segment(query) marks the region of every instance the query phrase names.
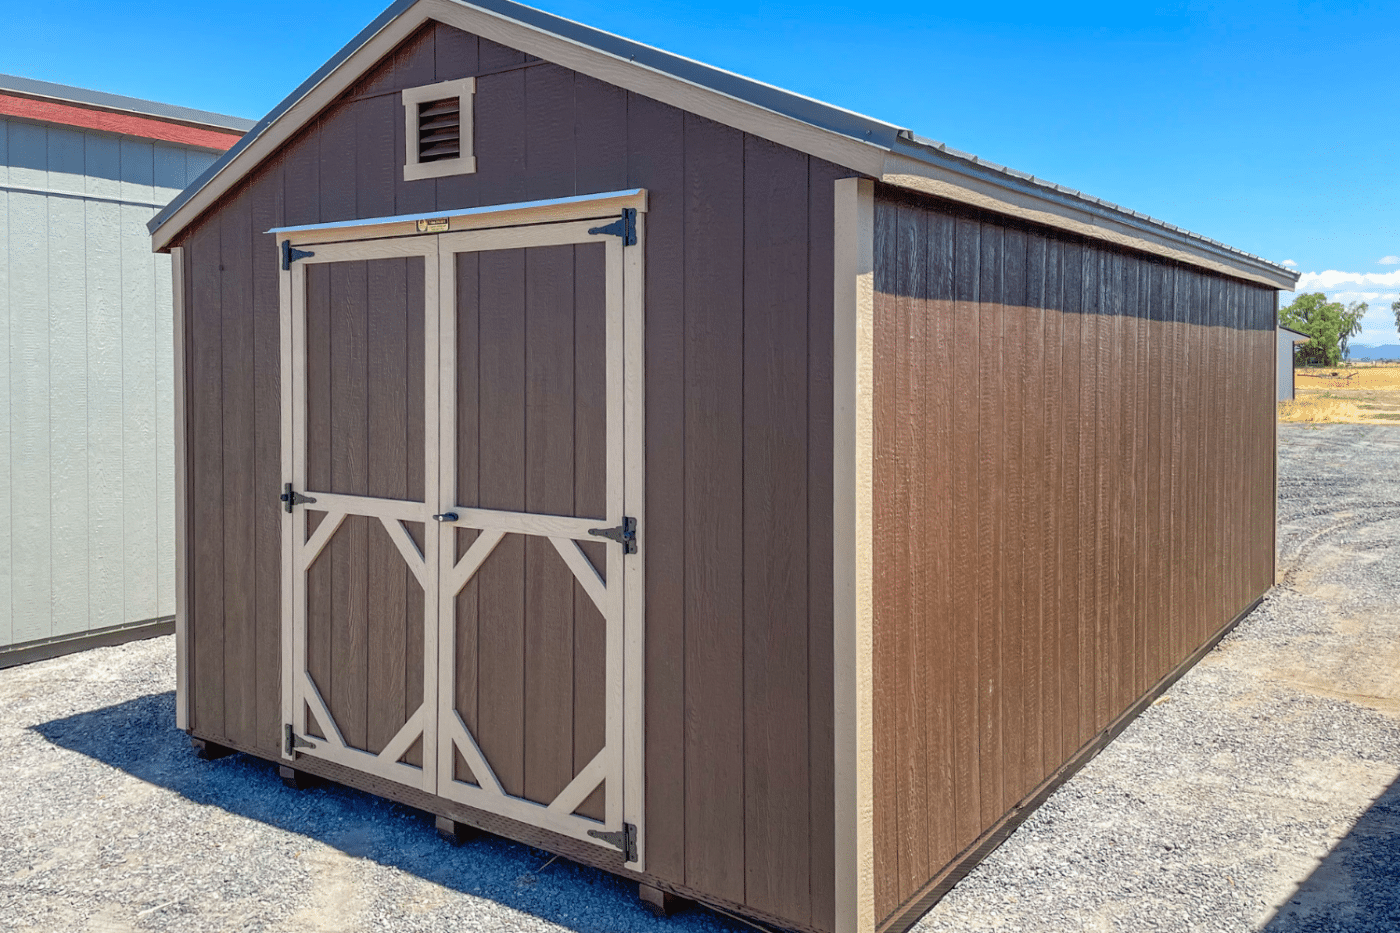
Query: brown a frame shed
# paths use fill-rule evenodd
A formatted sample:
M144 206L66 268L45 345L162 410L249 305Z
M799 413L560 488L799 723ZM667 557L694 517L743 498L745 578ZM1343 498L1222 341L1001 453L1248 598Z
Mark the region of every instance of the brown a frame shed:
M152 222L153 247L175 254L179 534L179 725L196 738L326 777L782 927L814 931L900 931L1259 599L1273 582L1275 306L1291 271L1132 213L953 152L910 133L502 0L403 0L389 9Z

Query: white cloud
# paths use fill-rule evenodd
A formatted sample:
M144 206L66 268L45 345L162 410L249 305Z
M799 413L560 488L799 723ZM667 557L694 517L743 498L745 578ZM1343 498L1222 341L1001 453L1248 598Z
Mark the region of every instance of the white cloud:
M1295 268L1299 265L1296 261L1289 259L1282 261L1282 265L1288 267Z
M1340 286L1349 285L1360 287L1371 286L1386 289L1400 288L1400 271L1385 273L1362 273L1328 270L1321 272L1306 272L1301 275L1295 288L1296 292L1321 291L1330 293Z
M1346 303L1361 301L1371 304L1380 301L1389 302L1396 299L1400 294L1369 291L1336 291L1327 293L1330 300Z
M1378 264L1387 265L1400 265L1400 256L1389 255L1377 260Z

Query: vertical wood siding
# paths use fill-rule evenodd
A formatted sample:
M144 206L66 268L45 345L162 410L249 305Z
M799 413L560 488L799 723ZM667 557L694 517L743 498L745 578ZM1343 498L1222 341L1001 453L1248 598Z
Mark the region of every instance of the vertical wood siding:
M875 622L875 711L877 915L887 922L921 894L931 879L1272 584L1274 292L1266 289L935 204L885 195L876 202L875 375L877 555Z
M11 119L0 120L0 335L7 349L0 356L0 647L170 616L174 614L174 448L170 260L151 254L144 223L211 163L215 154L174 145Z
M833 183L844 170L467 34L433 24L414 35L184 235L188 291L192 578L192 729L276 757L277 656L277 301L272 226L448 209L639 187L649 189L646 296L647 565L646 700L648 873L803 928L832 928L831 545L831 342ZM399 88L475 75L476 174L403 182ZM232 553L228 523L243 521L245 487L230 480L256 473L251 530L236 538L249 553ZM253 330L234 341L223 327L236 318Z

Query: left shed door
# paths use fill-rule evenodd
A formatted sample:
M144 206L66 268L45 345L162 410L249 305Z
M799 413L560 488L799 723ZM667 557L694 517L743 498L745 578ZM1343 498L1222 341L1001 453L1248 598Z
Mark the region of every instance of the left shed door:
M283 427L289 437L293 501L284 517L286 580L284 618L290 618L290 663L285 671L284 696L290 699L283 754L316 757L432 793L435 789L435 717L436 675L437 599L425 597L433 588L437 535L427 532L437 480L437 356L437 237L407 241L319 244L284 272Z

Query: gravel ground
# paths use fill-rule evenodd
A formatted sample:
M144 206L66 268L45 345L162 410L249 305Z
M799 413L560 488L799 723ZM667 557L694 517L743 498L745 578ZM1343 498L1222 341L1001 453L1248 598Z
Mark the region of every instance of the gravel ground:
M1400 931L1400 587L1400 426L1283 426L1281 462L1281 585L1235 632L1056 795L923 920L917 930L1136 931ZM628 884L523 846L485 836L457 850L443 844L423 814L339 787L296 793L283 787L271 766L239 757L199 762L174 729L172 643L166 638L0 671L0 931L433 931L437 930L736 931L747 928L702 910L658 922L640 908Z

